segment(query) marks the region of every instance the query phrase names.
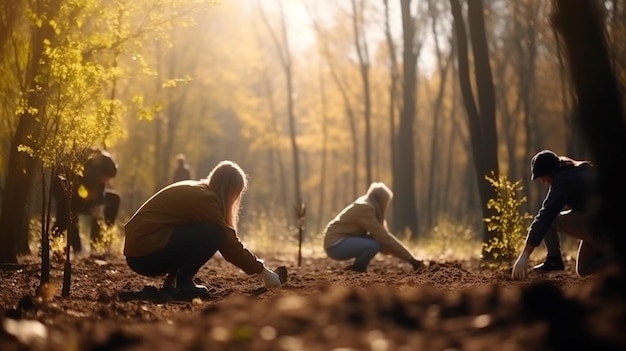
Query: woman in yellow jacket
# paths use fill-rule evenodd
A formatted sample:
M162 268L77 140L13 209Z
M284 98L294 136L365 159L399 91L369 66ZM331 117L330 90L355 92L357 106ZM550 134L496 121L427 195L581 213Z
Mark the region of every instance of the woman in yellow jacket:
M324 236L324 247L327 254L330 258L340 261L354 259L353 263L345 269L361 272L366 272L368 264L377 253L384 252L410 263L415 270L424 267L424 263L413 256L409 251L388 229L386 223L386 212L393 195L389 188L383 182L374 182L370 186L366 194L358 198L346 207L326 226Z
M241 243L237 235L237 225L240 200L247 186L246 175L236 163L229 161L221 161L210 173L206 179L181 181L165 187L148 199L136 212L125 225L125 241L124 252L129 267L137 273L146 276L158 276L167 274L162 288L186 295L203 295L209 291L205 286L194 284L193 278L200 268L219 250L224 259L241 269L249 275L259 274L267 287L280 287L281 283L278 275L269 269L250 251Z

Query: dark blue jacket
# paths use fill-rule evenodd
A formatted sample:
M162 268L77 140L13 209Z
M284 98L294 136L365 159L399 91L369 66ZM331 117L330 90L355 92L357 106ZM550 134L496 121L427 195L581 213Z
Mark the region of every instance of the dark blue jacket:
M594 169L589 162L576 162L574 163L567 163L554 173L553 181L545 197L541 207L531 224L527 239L527 243L534 246L538 246L544 238L546 232L551 226L553 221L566 206L573 211L587 211L589 200L593 197L596 192L595 186L596 182L596 174Z

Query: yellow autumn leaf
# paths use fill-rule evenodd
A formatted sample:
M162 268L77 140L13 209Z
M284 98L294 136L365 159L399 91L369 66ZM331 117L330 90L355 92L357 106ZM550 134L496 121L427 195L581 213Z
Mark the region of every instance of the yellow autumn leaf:
M85 199L87 198L89 194L88 190L84 185L80 185L78 189L78 196L81 198Z

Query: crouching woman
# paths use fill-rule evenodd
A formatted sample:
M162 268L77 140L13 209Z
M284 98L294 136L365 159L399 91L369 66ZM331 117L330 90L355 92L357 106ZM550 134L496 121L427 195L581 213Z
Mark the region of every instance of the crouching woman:
M138 274L151 277L166 275L162 289L186 295L205 295L208 291L206 286L195 284L193 278L202 266L219 251L223 258L249 275L259 274L267 288L280 287L281 283L278 274L270 270L249 250L242 244L237 235L237 225L240 200L247 187L247 179L245 173L236 163L229 161L221 161L210 173L206 179L185 181L172 184L163 188L143 203L125 225L125 239L124 252L129 267Z

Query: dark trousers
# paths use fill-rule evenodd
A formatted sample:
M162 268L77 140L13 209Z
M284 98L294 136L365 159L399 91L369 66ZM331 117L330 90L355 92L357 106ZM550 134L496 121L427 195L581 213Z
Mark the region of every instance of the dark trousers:
M146 276L158 276L166 274L176 274L179 279L191 279L205 263L217 252L224 242L225 233L221 226L211 223L195 223L175 228L168 244L161 249L153 253L139 257L127 257L127 262L130 268L137 273Z
M55 231L62 232L68 229L68 235L70 244L75 253L82 252L82 245L80 237L79 220L79 214L85 214L90 215L93 207L96 206L82 199L75 194L71 198L69 202L65 194L55 195L56 205L56 212ZM106 189L104 196L104 205L103 218L105 226L111 226L115 223L119 210L121 199L120 195L116 192L110 189ZM96 240L101 236L100 218L91 215L91 233L90 237L92 241Z
M116 192L106 188L104 196L104 205L103 218L98 218L94 216L91 216L91 228L90 237L92 242L96 241L101 238L102 225L108 228L114 225L118 214L120 205L121 199L120 195Z
M544 238L544 242L549 256L561 257L561 253L558 232L581 240L579 246L577 258L576 270L579 275L584 276L595 273L609 264L615 261L616 256L608 240L605 236L595 232L591 225L592 221L591 215L585 212L575 211L567 210L569 211L562 211L553 222L551 227L546 234Z

